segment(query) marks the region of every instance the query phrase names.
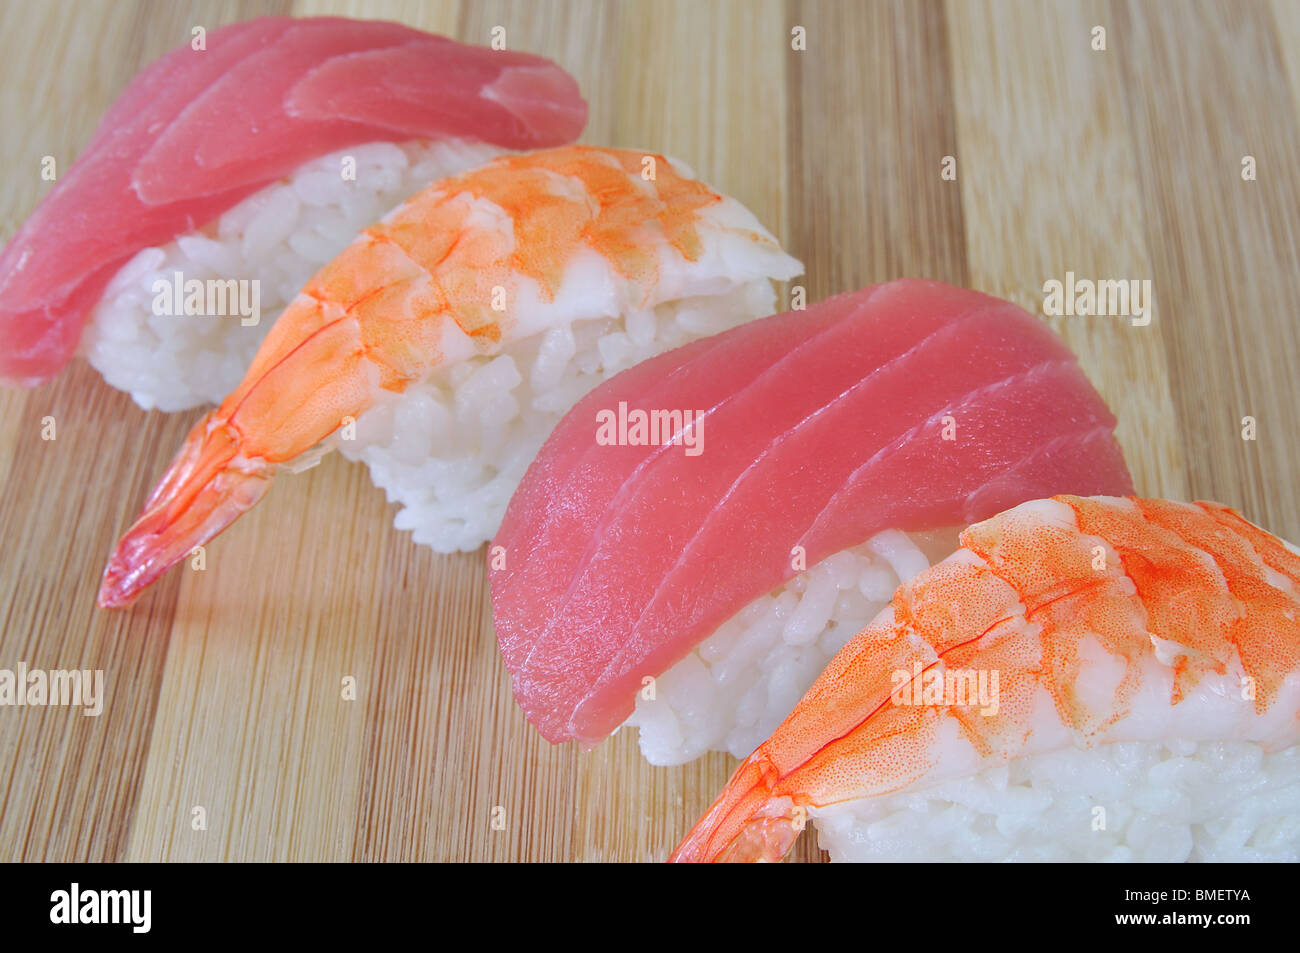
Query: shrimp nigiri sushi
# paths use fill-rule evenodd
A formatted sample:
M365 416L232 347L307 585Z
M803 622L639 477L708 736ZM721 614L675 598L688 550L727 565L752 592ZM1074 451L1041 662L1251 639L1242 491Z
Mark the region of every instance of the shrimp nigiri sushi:
M843 648L779 728L744 761L718 799L672 855L676 861L777 860L784 856L810 818L834 860L1098 860L1201 861L1300 860L1300 551L1219 504L1066 496L1028 502L963 531L961 550L900 587L891 605Z
M188 40L139 73L109 109L82 155L65 170L54 164L55 185L0 255L0 379L29 386L53 378L78 351L114 386L129 392L141 407L174 410L219 401L237 385L279 310L364 227L430 182L478 165L501 152L561 145L577 138L586 122L586 107L575 81L555 64L534 55L469 46L394 23L331 17L266 17L226 26Z
M1062 341L1039 319L1009 302L937 282L897 280L745 325L646 361L608 381L581 401L555 430L524 479L489 550L494 623L518 703L548 741L595 744L624 723L637 727L642 753L655 764L683 763L711 749L743 756L775 728L838 649L886 604L897 585L955 548L958 528L1029 499L1064 492L1121 494L1133 492L1110 412Z
M98 598L102 606L124 606L158 576L257 502L279 469L309 465L330 448L367 463L376 482L405 507L395 523L440 552L477 548L492 535L528 463L566 409L601 380L659 351L771 312L776 300L772 281L790 279L802 270L746 208L700 181L684 166L663 156L622 150L574 146L501 158L428 187L363 233L310 281L276 322L240 385L198 424L109 560Z

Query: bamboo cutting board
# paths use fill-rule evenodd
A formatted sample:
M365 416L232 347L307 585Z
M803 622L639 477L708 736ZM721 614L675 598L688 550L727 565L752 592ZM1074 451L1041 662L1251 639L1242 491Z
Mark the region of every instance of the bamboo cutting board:
M808 300L906 274L971 286L1040 310L1045 280L1078 277L1151 279L1155 310L1146 328L1115 318L1052 318L1120 420L1119 433L1141 494L1223 500L1279 534L1300 540L1298 380L1300 3L1212 3L756 2L377 2L0 1L0 106L4 130L0 226L8 239L49 187L38 175L45 154L67 169L108 104L142 65L188 39L191 31L271 12L389 18L479 44L504 25L510 47L552 57L577 77L592 108L585 141L671 153L751 208L805 265ZM311 472L282 480L265 501L207 549L207 570L175 569L129 612L102 613L93 604L102 562L198 414L144 413L80 361L52 383L28 392L0 392L0 667L104 669L109 700L98 719L66 709L0 709L0 860L662 860L723 785L734 762L718 755L676 770L644 765L628 732L590 752L542 743L514 705L493 638L483 553L438 557L391 528L391 511L362 468L333 457ZM795 856L821 858L810 833ZM357 700L342 699L343 677L356 678ZM1257 440L1242 440L1245 416L1256 419ZM44 418L55 418L57 440L42 440ZM1244 156L1254 157L1257 179L1242 179ZM940 176L945 155L955 159L955 181ZM1106 28L1106 50L1093 50L1095 26ZM803 27L807 49L792 50L793 28Z

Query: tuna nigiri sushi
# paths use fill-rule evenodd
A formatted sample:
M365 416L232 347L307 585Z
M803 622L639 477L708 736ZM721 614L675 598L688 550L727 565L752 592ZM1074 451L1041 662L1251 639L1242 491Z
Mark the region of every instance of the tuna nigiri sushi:
M501 158L426 188L361 235L311 280L277 321L239 386L198 424L109 560L98 597L102 606L123 606L171 565L216 534L262 496L278 469L310 465L328 448L367 462L377 483L404 506L396 524L440 551L477 548L496 531L507 503L533 455L568 407L603 378L664 349L771 312L776 298L771 281L791 278L802 269L744 207L710 188L679 163L654 154L576 146Z
M963 531L960 551L900 587L891 605L842 649L785 721L741 765L717 801L672 855L677 861L780 860L811 817L835 860L1299 860L1300 851L1300 551L1219 504L1064 496L1026 503Z
M833 298L809 309L770 317L661 355L615 377L581 400L552 434L514 496L489 553L494 620L501 650L521 708L547 740L596 743L626 721L639 728L642 751L655 764L681 763L714 748L743 756L774 729L837 650L887 603L896 585L955 548L957 528L1018 503L1057 492L1128 494L1132 484L1113 433L1114 418L1059 338L1045 324L1011 303L936 282L901 280Z
M344 248L357 231L430 182L478 165L503 151L562 145L578 137L585 123L586 106L572 77L540 56L468 46L393 23L325 17L301 19L270 17L225 26L170 52L136 76L106 114L91 141L0 254L0 380L31 386L53 377L80 350L113 386L129 391L141 406L173 410L219 400L237 385L275 317L314 272Z

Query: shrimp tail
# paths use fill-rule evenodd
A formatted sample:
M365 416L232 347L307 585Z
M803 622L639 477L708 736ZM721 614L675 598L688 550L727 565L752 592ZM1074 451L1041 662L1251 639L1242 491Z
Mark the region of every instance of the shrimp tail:
M779 862L789 851L806 824L807 811L787 797L775 796L774 788L780 777L760 748L740 766L716 801L670 856L669 862Z
M212 411L194 427L165 475L150 495L140 516L118 543L104 571L98 596L99 607L118 608L128 606L140 593L169 568L189 556L196 547L206 543L257 502L268 489L271 477L270 468L261 460L247 460L239 455L239 436L234 427Z

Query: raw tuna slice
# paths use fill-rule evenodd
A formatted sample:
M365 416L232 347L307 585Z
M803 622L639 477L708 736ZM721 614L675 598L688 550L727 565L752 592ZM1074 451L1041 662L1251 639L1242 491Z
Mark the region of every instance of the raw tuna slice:
M1133 488L1113 431L1114 418L1059 338L1043 323L1011 303L936 282L901 280L833 298L807 310L777 315L663 354L619 374L589 394L559 423L515 494L489 555L497 637L520 705L547 740L598 742L628 717L644 678L661 674L748 603L794 575L799 552L808 567L889 527L911 532L977 521L1026 500L1062 493L1127 495ZM636 411L691 411L701 419L667 445L607 445L608 427L598 441L598 424L626 418L628 442L636 438Z
M203 51L184 45L140 72L106 114L87 149L40 204L0 256L0 379L31 386L55 375L75 352L86 317L116 271L140 249L167 242L212 220L248 196L322 154L366 142L452 137L469 137L512 150L554 146L574 140L585 124L586 108L575 82L556 65L538 56L467 46L393 23L332 18L264 18L220 28L207 35Z

